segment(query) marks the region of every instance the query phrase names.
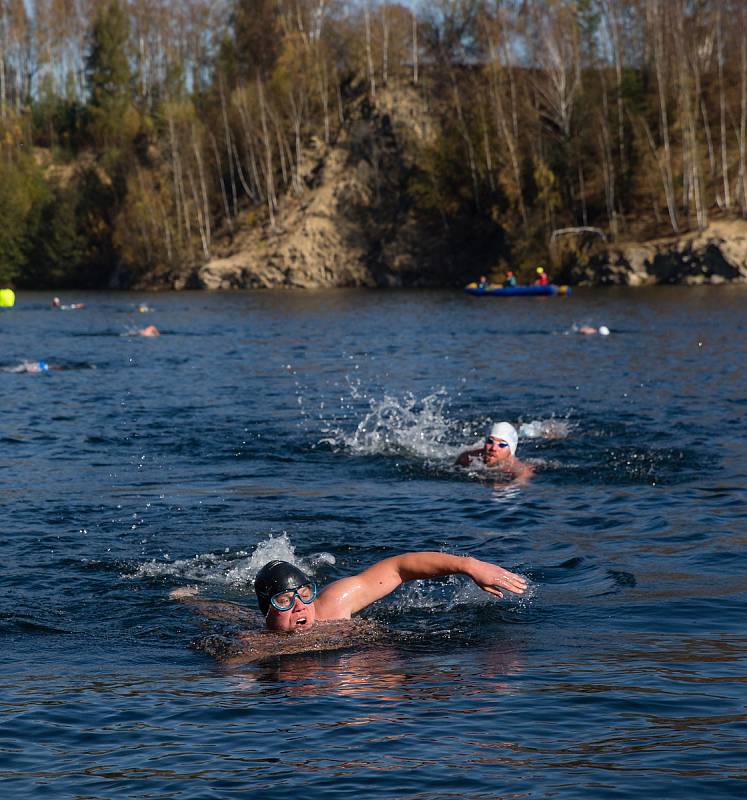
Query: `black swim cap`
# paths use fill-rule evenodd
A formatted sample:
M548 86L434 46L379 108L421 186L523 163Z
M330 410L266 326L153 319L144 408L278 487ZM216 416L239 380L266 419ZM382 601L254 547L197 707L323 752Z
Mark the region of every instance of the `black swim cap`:
M261 614L266 615L270 606L270 598L277 593L295 589L301 586L312 582L310 578L302 571L287 561L275 560L264 565L256 575L254 586Z

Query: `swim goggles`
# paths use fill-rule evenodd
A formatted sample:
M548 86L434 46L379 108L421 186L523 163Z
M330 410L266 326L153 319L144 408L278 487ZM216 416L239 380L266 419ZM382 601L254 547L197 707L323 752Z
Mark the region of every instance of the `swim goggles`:
M496 440L489 436L485 441L486 446L491 444L496 445L501 448L509 447L508 442Z
M295 602L296 596L303 603L308 605L313 602L317 595L317 587L315 583L311 582L300 586L295 589L277 593L270 598L270 602L273 608L279 611L286 611L291 609Z

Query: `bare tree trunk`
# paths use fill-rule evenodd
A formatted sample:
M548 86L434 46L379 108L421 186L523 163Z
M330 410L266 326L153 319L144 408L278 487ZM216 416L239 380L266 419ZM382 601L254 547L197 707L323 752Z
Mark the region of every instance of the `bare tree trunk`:
M262 188L253 142L253 134L250 115L246 99L246 93L242 91L239 95L239 101L238 106L243 128L244 136L244 145L247 152L248 160L257 195L252 197L255 201L264 202L264 192Z
M742 10L741 43L741 80L739 146L739 169L738 192L741 196L742 215L747 217L747 189L746 160L747 120L747 30L745 30L745 14Z
M483 147L488 181L491 192L495 192L495 185L493 173L493 167L487 120L485 119L484 105L480 102L479 110L481 126L483 134Z
M192 138L193 150L197 164L199 181L201 190L203 225L204 229L203 244L206 258L209 258L211 242L211 226L210 213L206 181L204 172L203 163L194 125L192 128Z
M655 70L657 79L661 130L664 147L664 184L665 194L671 225L675 233L679 233L679 225L677 214L672 165L672 161L666 98L664 83L663 58L663 24L661 18L661 11L657 4L657 0L649 0L654 31L654 50Z
M621 174L624 175L627 168L627 163L625 149L624 122L624 109L622 87L622 65L619 21L617 11L616 0L604 0L604 4L613 48L613 55L615 67L618 125L618 148Z
M0 120L4 120L7 112L6 105L6 69L5 64L7 49L6 20L4 7L0 12Z
M382 31L382 81L385 87L388 83L389 61L389 27L387 13L387 8L386 4L382 4L381 9Z
M511 102L510 106L511 112L511 119L513 131L514 141L519 141L518 109L517 106L517 95L513 69L513 61L511 54L507 37L502 37L503 60L503 64L508 78L509 92Z
M712 179L715 175L716 167L714 149L708 114L705 99L701 96L700 102L701 114L703 121L704 128L706 136L706 143L708 154L710 175Z
M142 33L138 38L139 57L140 79L140 89L141 97L145 100L148 96L147 71L147 59L145 51L145 42Z
M582 220L584 226L588 226L588 217L586 201L586 193L584 175L580 158L578 161L578 167L579 189L582 207Z
M275 136L278 148L278 153L281 167L281 171L283 186L287 187L290 182L289 176L292 168L292 162L289 162L286 167L286 155L280 127L276 120L273 118L272 120L275 131Z
M253 202L257 202L257 195L250 185L245 177L240 158L235 144L232 140L232 147L234 156L234 160L237 168L237 173L242 187L247 197L249 197Z
M292 90L289 94L294 132L295 158L295 164L292 181L293 189L297 195L302 194L303 189L300 177L300 166L302 157L301 140L301 119L300 112L295 100Z
M268 211L271 227L275 228L275 216L274 212L277 205L274 182L272 150L267 123L267 116L265 107L264 94L261 81L257 78L258 93L260 108L260 116L265 152L265 178L267 190L266 191Z
M376 88L372 50L370 15L369 4L367 0L364 9L365 31L366 46L367 68L371 95L374 99L376 95Z
M333 64L336 92L339 126L340 130L344 125L344 112L341 91L341 87L339 78L336 67Z
M688 46L684 21L684 10L678 7L675 31L676 35L679 65L679 77L680 101L684 125L683 138L683 154L684 174L687 178L685 192L686 202L689 210L689 199L692 198L694 204L697 227L702 230L707 224L707 212L703 197L703 190L698 143L695 122L696 117L692 101L687 54ZM696 99L699 93L699 70L697 66L697 52L691 60L693 67ZM696 41L695 51L699 45Z
M150 234L142 219L142 215L138 214L138 219L140 223L141 231L146 250L146 260L149 265L153 265L153 258ZM147 194L141 168L138 165L136 169L141 196L145 199Z
M172 235L168 217L160 196L157 196L157 206L160 212L161 218L161 227L163 230L163 236L166 247L168 263L172 263L173 259L173 254Z
M619 234L617 221L616 206L616 188L614 163L612 156L612 147L609 126L609 109L607 88L603 70L599 70L602 86L602 112L600 121L601 133L601 146L603 162L603 171L605 186L605 195L610 229L613 239L617 239Z
M317 50L319 56L318 60L319 68L319 88L323 111L324 131L324 138L325 144L330 144L330 138L329 103L328 82L326 61Z
M186 168L187 176L192 194L198 226L198 230L202 244L203 254L205 259L209 259L209 250L204 221L201 206L191 168Z
M730 190L728 172L728 160L726 134L726 101L724 88L723 71L723 64L724 60L723 49L723 40L721 18L721 10L717 9L717 53L719 94L720 116L721 138L721 159L724 199L724 207L730 211L731 203Z
M507 121L501 96L501 89L498 68L498 55L493 43L489 40L491 59L491 91L497 127L501 131L508 150L510 162L516 185L519 208L523 223L527 224L527 210L524 202L520 168L517 152L517 141L513 135ZM502 69L510 69L510 66Z
M216 139L212 132L209 132L210 139L212 144L214 156L216 162L217 170L226 219L230 231L233 233L233 222L229 206L222 170L222 165Z
M183 220L187 239L191 237L186 211L183 206L182 198L184 194L181 173L181 165L179 157L175 125L172 113L167 111L169 132L169 141L171 154L172 176L173 181L174 201L176 206L177 228L180 241L182 228Z
M464 117L462 104L458 84L450 64L448 64L449 76L451 81L459 129L466 146L468 159L472 181L475 204L478 209L480 208L479 187L474 148Z
M221 111L224 130L225 145L228 157L228 168L231 185L233 212L234 216L238 213L237 192L234 174L233 152L231 132L229 123L222 74L219 78L219 85L221 104Z
M413 72L413 84L418 85L418 39L417 18L414 11L411 12L412 18L412 50Z
M657 149L652 133L644 117L639 117L640 124L644 131L654 159L659 169L663 189L666 198L669 186L667 173L664 161ZM654 202L654 211L658 223L661 219L659 214L658 205ZM671 214L670 216L670 223L672 223Z

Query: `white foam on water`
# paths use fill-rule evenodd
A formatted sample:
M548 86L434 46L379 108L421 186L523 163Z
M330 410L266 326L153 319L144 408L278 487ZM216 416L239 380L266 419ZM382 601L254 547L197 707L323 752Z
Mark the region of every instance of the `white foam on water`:
M527 606L535 593L534 585L530 582L524 595L517 595L504 590L504 598L501 599L483 590L472 581L461 576L451 575L446 580L437 583L421 580L409 582L400 589L392 606L403 613L414 608L430 610L450 611L461 605L488 606L497 603L505 604L506 602Z
M553 416L547 419L533 420L527 423L522 423L519 427L519 431L520 437L528 439L563 439L568 437L573 427L568 419L558 419Z
M198 554L191 558L170 561L154 560L141 565L131 577L135 579L148 578L167 578L240 588L251 586L258 571L266 563L273 560L281 560L290 562L312 576L321 564L335 564L335 558L332 554L324 552L305 558L298 557L286 532L278 536L270 535L268 539L258 543L252 552L240 551L231 552L227 550L222 554L209 553Z
M461 423L449 419L444 409L449 398L443 389L419 399L410 393L401 398L385 394L383 399L368 398L369 410L351 433L338 428L329 428L325 431L328 435L319 442L360 455L407 455L426 460L453 460L464 447L450 444L450 440L463 437L466 433ZM353 393L354 400L360 397Z

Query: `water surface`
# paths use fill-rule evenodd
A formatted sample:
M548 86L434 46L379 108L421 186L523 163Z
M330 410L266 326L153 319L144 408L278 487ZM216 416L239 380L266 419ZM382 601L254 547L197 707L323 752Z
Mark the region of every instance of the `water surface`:
M458 293L369 291L70 295L62 302L85 301L83 311L51 311L45 294L19 293L15 309L0 312L0 496L2 500L0 626L5 654L0 671L0 770L4 797L285 797L314 791L325 797L438 798L743 797L747 770L746 656L745 347L745 287L664 288L576 292L571 298L471 298ZM398 552L432 548L496 561L531 578L528 596L495 601L462 578L407 585L364 615L386 634L337 651L288 656L228 669L188 643L226 629L166 599L171 588L196 583L206 596L254 605L250 581L264 559L292 558L324 584ZM521 427L520 456L538 464L536 479L521 488L452 467L455 455L501 418ZM609 325L611 337L587 337L573 333L574 324ZM42 374L10 372L26 360L62 367ZM154 339L125 335L153 322L164 334Z

